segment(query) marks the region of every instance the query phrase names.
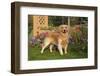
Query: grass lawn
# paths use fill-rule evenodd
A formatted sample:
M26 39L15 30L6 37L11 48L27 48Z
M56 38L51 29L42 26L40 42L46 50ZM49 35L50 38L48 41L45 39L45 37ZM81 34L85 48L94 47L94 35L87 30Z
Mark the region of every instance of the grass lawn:
M54 49L52 53L51 54L48 48L46 49L45 50L43 54L40 53L41 49L41 48L37 46L33 47L30 47L29 45L28 52L28 60L47 60L60 59L73 59L86 58L88 57L87 53L80 50L74 50L73 48L69 47L68 49L68 53L61 56L59 53L59 51L55 50Z

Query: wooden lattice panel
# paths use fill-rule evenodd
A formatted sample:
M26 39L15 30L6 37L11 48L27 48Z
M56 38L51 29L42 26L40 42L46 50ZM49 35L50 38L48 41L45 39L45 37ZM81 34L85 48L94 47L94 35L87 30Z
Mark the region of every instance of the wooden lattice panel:
M45 17L43 16L39 16L38 20L39 18L39 23L40 25L44 25L45 23Z
M38 35L42 32L41 28L43 27L45 27L43 28L48 27L48 16L33 16L33 36L37 36Z

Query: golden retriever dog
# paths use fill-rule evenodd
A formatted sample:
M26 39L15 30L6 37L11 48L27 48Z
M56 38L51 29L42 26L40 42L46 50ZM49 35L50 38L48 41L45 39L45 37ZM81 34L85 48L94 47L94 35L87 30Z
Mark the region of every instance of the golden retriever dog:
M68 41L69 37L69 33L67 32L69 32L69 28L68 25L61 25L58 27L59 28L55 30L57 31L52 31L48 32L47 36L44 38L43 44L41 52L42 55L44 51L45 49L45 48L49 46L50 50L51 53L52 51L52 49L54 45L56 45L59 51L60 55L63 55L64 53L67 54Z

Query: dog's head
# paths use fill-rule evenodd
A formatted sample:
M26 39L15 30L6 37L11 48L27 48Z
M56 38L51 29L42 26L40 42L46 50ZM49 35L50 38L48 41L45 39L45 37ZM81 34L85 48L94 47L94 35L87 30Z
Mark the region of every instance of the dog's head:
M59 31L64 34L68 33L69 29L68 25L60 25L59 27Z

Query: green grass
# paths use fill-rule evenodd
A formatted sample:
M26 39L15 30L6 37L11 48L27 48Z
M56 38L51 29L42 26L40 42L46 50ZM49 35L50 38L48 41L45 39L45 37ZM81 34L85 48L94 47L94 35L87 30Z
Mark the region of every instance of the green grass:
M61 56L59 53L59 51L55 50L54 49L52 53L51 54L48 48L46 49L45 50L43 54L40 53L41 49L41 48L37 46L33 47L30 47L29 45L28 52L28 60L47 60L60 59L76 59L83 58L87 58L87 53L80 50L74 50L73 48L69 47L68 49L68 53Z

